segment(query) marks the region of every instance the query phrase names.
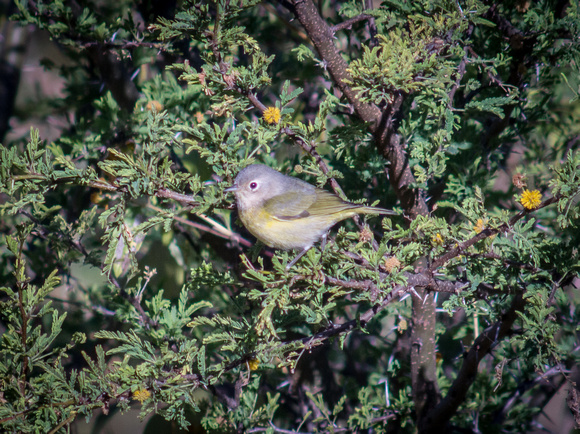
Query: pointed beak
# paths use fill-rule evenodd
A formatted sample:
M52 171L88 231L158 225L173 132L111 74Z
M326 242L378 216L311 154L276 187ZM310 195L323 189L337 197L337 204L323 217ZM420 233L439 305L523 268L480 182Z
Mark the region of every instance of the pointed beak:
M238 191L239 187L235 184L232 185L232 186L225 189L223 190L226 192L234 192Z

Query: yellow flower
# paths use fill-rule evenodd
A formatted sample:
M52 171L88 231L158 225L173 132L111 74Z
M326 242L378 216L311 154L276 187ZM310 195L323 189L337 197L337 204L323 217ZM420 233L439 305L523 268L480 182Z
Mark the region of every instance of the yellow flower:
M281 113L279 108L274 107L269 107L264 111L263 116L264 120L269 124L276 124L280 121L281 117Z
M438 233L432 237L432 244L437 245L443 245L444 241L443 238L440 233Z
M139 401L142 405L145 400L146 400L150 398L151 394L147 389L143 388L133 392L133 399Z
M250 370L250 371L254 371L258 369L260 362L258 359L251 359L249 360L248 361L248 366Z
M481 232L485 229L485 220L480 218L477 221L473 228L475 232L479 234Z
M536 208L540 205L542 194L537 190L531 190L525 189L522 194L520 199L520 203L528 210L532 210Z

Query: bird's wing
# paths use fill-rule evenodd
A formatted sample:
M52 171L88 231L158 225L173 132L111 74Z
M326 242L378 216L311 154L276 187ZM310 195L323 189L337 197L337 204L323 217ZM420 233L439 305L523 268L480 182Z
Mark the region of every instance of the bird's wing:
M344 201L335 194L321 189L316 189L316 201L312 204L308 210L311 215L329 215L341 212L350 209L358 208L361 206Z
M275 196L266 201L264 204L265 211L274 217L281 220L293 220L310 216L308 210L316 200L317 196L314 189L311 191L303 190L288 192Z

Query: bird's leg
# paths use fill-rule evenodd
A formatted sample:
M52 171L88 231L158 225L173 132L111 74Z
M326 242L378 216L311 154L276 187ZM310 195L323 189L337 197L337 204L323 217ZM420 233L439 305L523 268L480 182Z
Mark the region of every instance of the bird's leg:
M306 247L301 251L298 254L286 267L286 271L287 271L294 265L295 265L298 260L306 253L312 248L312 245Z
M286 266L286 271L287 271L294 265L295 265L298 260L314 246L311 245L306 247ZM321 237L321 242L320 246L321 250L323 252L327 242L328 232Z
M328 236L328 232L326 232L321 238L321 242L320 246L321 252L323 252L326 246Z

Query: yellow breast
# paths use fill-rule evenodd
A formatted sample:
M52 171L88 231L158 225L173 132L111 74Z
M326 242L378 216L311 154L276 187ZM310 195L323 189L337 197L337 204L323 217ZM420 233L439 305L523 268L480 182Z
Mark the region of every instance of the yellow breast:
M254 236L267 245L274 248L286 250L295 249L303 249L312 245L322 237L335 222L329 221L328 217L324 218L312 216L290 220L284 220L276 218L263 210L258 210L247 209L238 211L241 220L244 225Z

